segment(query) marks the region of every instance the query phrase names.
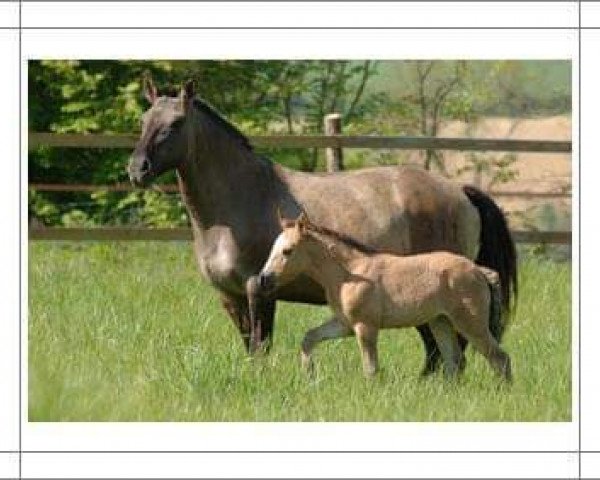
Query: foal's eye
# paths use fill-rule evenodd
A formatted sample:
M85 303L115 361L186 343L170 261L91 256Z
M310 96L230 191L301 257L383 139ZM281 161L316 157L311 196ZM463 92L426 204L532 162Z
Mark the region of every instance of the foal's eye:
M292 251L292 249L290 248L286 248L282 250L282 254L285 256L287 256L291 255Z

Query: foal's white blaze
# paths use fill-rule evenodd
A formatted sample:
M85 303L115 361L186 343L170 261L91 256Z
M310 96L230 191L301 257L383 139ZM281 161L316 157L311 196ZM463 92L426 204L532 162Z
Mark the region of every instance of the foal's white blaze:
M283 231L277 238L272 247L269 257L264 266L261 273L269 273L273 268L274 264L278 259L283 257L282 251L290 247L290 240Z

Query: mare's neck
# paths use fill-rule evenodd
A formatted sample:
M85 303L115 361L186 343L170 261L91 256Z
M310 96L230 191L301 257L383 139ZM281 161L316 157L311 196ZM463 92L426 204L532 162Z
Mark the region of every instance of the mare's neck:
M198 112L193 112L194 117L188 126L187 145L187 153L184 163L176 170L181 194L190 214L192 225L195 229L207 229L216 224L229 224L234 217L237 222L251 216L252 212L258 208L266 209L265 203L269 193L270 167L268 163L257 158L252 151L231 135Z

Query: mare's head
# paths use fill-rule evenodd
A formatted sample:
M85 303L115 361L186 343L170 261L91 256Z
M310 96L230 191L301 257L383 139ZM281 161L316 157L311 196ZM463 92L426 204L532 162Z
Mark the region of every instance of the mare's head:
M280 226L282 230L272 246L269 256L258 277L261 290L268 294L278 287L286 284L293 280L300 274L306 272L310 262L308 246L312 237L309 233L310 225L307 215L303 212L296 220L283 219L279 214Z
M131 182L137 186L146 186L159 176L167 171L177 168L184 162L187 152L187 132L190 127L190 113L193 108L194 87L192 80L185 83L178 97L172 97L160 96L150 77L145 77L144 82L144 94L151 106L142 116L142 131L140 137L132 154L127 168Z

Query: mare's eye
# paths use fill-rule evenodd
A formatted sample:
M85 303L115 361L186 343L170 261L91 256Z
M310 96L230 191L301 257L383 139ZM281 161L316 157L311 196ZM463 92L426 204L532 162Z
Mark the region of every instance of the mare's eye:
M156 134L155 141L157 144L163 141L168 137L171 132L170 126L162 129Z
M283 256L287 256L291 255L292 251L292 249L290 248L286 248L282 250L282 252Z

